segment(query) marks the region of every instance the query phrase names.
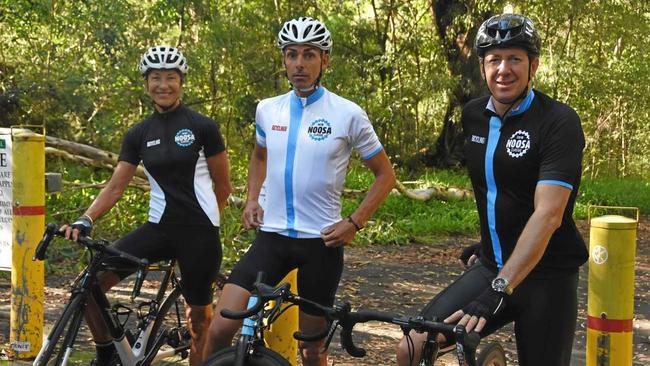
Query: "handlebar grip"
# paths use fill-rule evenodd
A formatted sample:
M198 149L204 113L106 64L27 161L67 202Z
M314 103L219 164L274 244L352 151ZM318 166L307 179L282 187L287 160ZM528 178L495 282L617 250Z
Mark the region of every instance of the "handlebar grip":
M264 304L265 303L258 298L256 304L248 309L243 311L235 311L227 309L222 309L220 312L221 316L230 319L243 319L251 316L259 312Z
M353 317L355 323L362 323L370 321L380 321L390 323L392 323L395 318L396 317L392 314L382 312L373 310L359 310L359 311L350 315L350 317Z
M299 341L312 342L325 338L328 334L331 328L327 327L321 332L316 334L313 334L309 335L298 331L294 332L293 337Z
M32 258L32 261L39 260L44 260L47 249L56 231L56 225L52 223L48 223L46 227L43 237L39 243L36 249Z
M144 267L148 266L149 262L148 260L143 258L139 258L129 254L116 249L107 245L109 243L103 242L104 244L102 251L126 260L135 264L140 267ZM96 242L86 237L81 237L77 240L83 242L89 245L97 245L97 243L102 243L102 241L98 241Z
M347 353L354 357L360 358L366 355L365 349L356 347L353 342L351 333L353 329L343 328L340 334L340 338L341 346L345 349Z

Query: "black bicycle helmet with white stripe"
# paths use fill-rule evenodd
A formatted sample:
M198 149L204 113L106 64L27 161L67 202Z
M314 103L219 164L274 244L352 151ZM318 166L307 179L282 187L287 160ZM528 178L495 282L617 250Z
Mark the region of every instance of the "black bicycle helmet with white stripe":
M475 48L478 56L482 58L487 50L493 48L503 48L520 47L526 50L529 55L536 56L540 55L541 43L541 39L531 19L521 14L502 14L494 16L483 22L478 31L475 43Z
M181 51L174 47L162 45L158 45L150 48L142 55L139 66L140 73L145 77L150 70L178 70L182 75L186 74L189 68L186 59L181 52Z
M310 17L299 17L285 22L278 35L278 47L283 50L287 45L298 44L307 44L315 46L324 51L329 52L332 47L332 41L330 32L323 23Z

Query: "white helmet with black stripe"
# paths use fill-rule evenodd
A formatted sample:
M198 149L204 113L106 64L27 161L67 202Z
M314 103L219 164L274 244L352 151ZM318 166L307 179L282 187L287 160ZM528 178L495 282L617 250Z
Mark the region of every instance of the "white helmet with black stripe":
M282 28L278 34L278 47L283 50L286 46L294 44L305 44L312 45L326 52L330 51L332 47L332 41L330 32L323 23L310 17L299 17L285 22Z
M181 51L174 47L163 45L159 45L150 48L142 55L139 66L140 73L145 77L150 70L178 70L182 75L186 74L189 68L186 59L181 52Z

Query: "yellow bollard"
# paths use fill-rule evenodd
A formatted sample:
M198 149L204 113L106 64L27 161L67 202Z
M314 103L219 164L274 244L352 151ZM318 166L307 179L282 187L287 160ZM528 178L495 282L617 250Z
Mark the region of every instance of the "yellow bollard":
M45 184L44 180L45 164L45 135L22 131L20 132L12 131L13 145L13 227L12 272L11 276L12 288L10 323L11 327L10 340L12 350L16 352L16 358L30 358L36 356L42 345L44 282L44 269L42 261L32 261L32 257L43 232L44 222Z
M265 332L264 338L268 347L277 352L290 362L291 365L297 365L297 359L298 345L297 341L293 336L294 332L298 330L299 309L296 305L287 310L271 325L269 330ZM297 294L297 270L293 270L279 283L290 283L292 292ZM290 304L283 304L283 309Z
M632 365L634 285L634 274L636 243L636 233L639 216L638 208L629 208L613 207L617 209L635 209L637 214L636 219L615 215L607 215L591 219L588 295L587 341L586 366L617 366ZM589 207L589 217L591 217L591 207ZM611 209L612 207L601 207Z

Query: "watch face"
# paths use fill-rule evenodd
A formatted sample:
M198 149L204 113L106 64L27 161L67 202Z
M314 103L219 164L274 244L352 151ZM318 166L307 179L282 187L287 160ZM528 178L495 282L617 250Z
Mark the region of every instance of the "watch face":
M509 284L507 280L503 278L499 277L496 277L492 282L492 287L495 291L507 294L509 295L512 291L509 288Z
M492 283L492 286L494 290L500 292L504 292L506 287L507 287L507 281L503 278L498 277L494 279Z

